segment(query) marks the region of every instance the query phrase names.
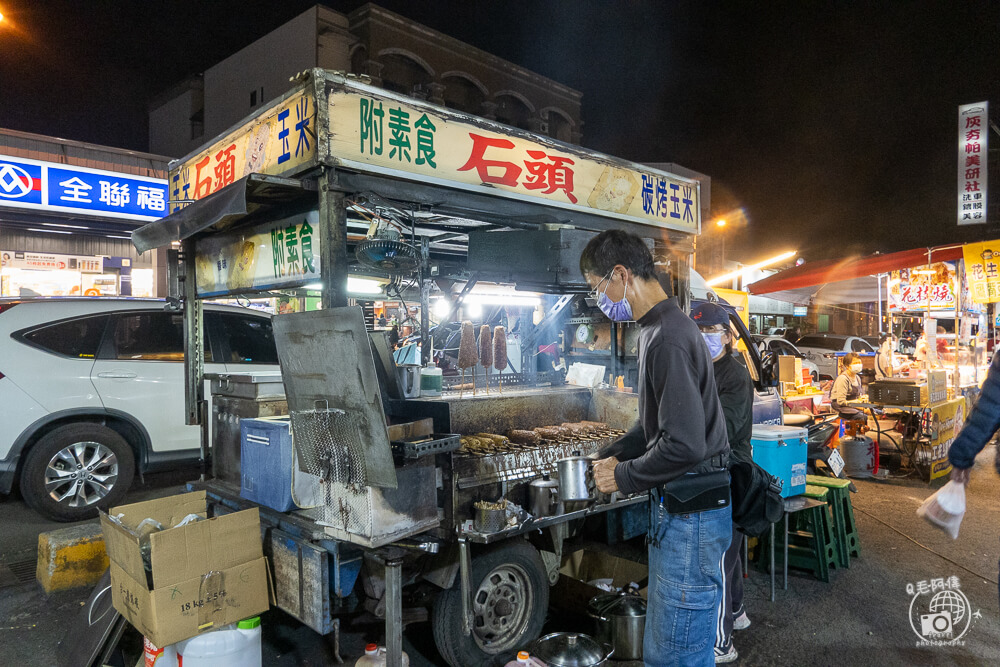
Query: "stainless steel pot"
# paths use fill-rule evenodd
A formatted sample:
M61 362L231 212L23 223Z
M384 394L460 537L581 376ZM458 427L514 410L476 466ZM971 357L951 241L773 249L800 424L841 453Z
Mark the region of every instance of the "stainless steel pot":
M616 659L625 660L640 660L643 656L643 641L647 602L637 595L626 593L610 593L596 596L589 601L588 614L595 622L595 636L600 641L609 643L613 646Z
M580 451L574 451L573 456L558 460L557 465L559 477L559 495L562 502L585 501L592 499L590 484L592 479L591 460L580 455Z
M608 643L600 643L588 635L576 633L567 633L563 632L550 634L540 638L531 644L528 650L532 656L537 657L551 667L606 667L610 658L614 653L614 648Z
M418 364L401 364L397 366L397 371L399 375L399 384L404 398L418 398L420 395L420 375L422 367Z
M551 479L548 474L544 474L541 478L533 480L529 485L528 491L529 501L529 510L532 515L537 518L557 516L563 513L561 503L559 499L559 483Z

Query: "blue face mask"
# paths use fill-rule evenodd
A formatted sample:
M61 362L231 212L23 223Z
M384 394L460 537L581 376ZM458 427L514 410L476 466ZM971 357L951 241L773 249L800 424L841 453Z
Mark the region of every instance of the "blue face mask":
M706 343L712 359L714 359L720 355L726 347L722 341L723 332L714 332L712 333L701 333Z
M631 306L625 297L627 294L627 282L622 300L615 302L610 299L606 293L607 287L598 295L597 304L600 310L611 320L617 322L624 322L631 321L633 317ZM613 274L613 270L609 277Z

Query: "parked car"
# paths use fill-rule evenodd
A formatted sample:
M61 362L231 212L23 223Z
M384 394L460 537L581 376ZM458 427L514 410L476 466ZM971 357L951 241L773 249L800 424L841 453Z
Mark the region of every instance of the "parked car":
M805 356L797 346L789 342L782 337L777 335L769 335L767 336L754 336L754 341L758 344L758 349L762 352L769 351L776 355L788 355L797 357L802 359L802 367L809 371L810 375L815 382L819 379L819 370L817 365Z
M0 429L0 493L9 493L16 481L27 504L48 518L67 522L95 515L98 508L120 503L135 474L165 469L199 458L200 427L184 425L183 315L161 300L92 298L0 300L0 405L4 406ZM205 304L204 346L206 372L276 370L278 361L269 316L256 310Z
M817 366L820 379L831 379L836 377L838 369L836 353L856 352L863 354L875 354L875 349L861 337L839 334L815 333L804 335L796 345L805 356Z

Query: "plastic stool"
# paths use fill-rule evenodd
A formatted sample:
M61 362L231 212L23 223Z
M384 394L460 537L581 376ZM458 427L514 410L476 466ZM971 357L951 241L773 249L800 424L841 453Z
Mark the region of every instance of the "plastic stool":
M836 547L826 505L822 505L795 512L795 529L788 532L788 567L811 571L820 581L830 582L830 566L836 566ZM758 551L757 567L765 572L769 572L769 565L766 558L760 557L770 549L770 534L766 533L759 541L762 549ZM780 559L784 546L783 533L779 531L775 533L776 559Z
M825 503L823 510L826 515L827 533L827 543L833 547L835 558L835 566L839 569L850 568L850 559L846 542L841 539L836 529L836 522L833 517L835 504L832 500L834 496L829 488L807 483L804 495L821 501Z
M851 482L844 479L807 475L807 484L829 488L828 501L832 510L833 526L842 554L846 554L848 558L860 556L860 540L855 520L849 487Z
M835 541L825 505L808 509L799 513L802 517L796 517L797 530L788 532L788 566L800 569L811 570L816 577L824 582L830 582L830 567L836 565L837 553Z

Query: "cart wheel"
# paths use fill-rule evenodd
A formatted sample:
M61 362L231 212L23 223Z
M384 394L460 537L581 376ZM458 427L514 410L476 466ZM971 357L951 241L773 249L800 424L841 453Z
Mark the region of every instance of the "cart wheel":
M549 588L544 565L536 549L523 540L512 540L473 556L471 577L472 595L472 633L467 638L462 631L462 606L460 582L457 578L452 588L441 592L435 602L432 621L436 647L451 667L467 667L471 665L502 665L528 644L539 636L548 606Z

